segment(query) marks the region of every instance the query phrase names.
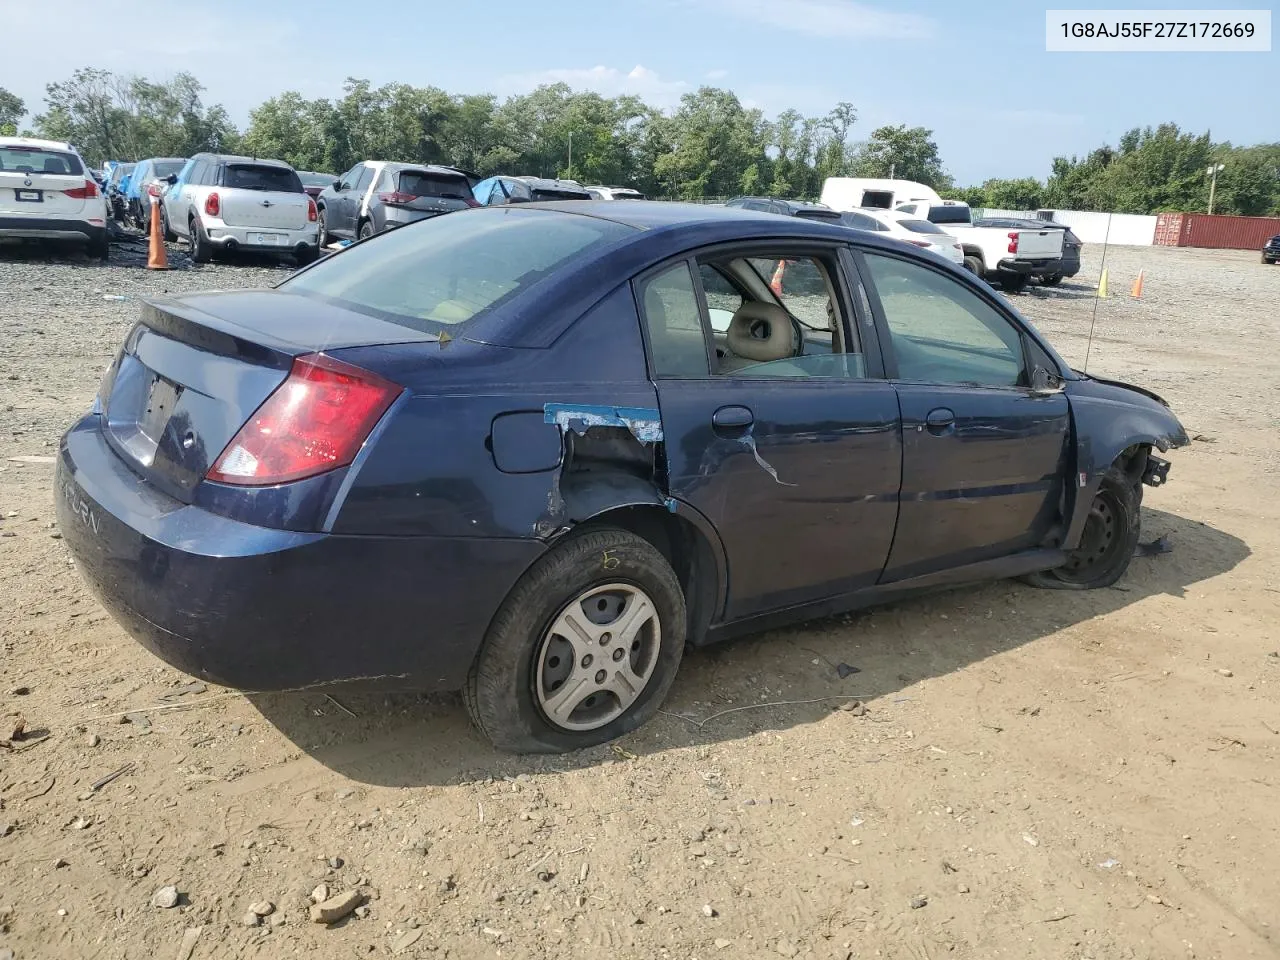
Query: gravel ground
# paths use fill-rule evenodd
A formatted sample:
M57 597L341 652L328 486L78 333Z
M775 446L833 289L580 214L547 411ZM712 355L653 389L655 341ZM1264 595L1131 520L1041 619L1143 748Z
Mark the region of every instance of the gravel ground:
M1081 278L1013 298L1073 362L1097 373L1129 378L1162 392L1201 440L1175 454L1170 484L1146 499L1144 538L1167 535L1174 552L1139 560L1116 588L1088 593L1044 592L1000 582L762 635L687 656L664 715L618 744L564 757L525 759L496 755L469 729L457 699L311 693L263 696L197 687L131 642L85 592L52 525L51 456L59 434L86 407L142 296L275 282L287 270L265 263L192 267L171 247L172 272L147 273L140 246L106 265L0 248L0 719L22 715L32 735L0 751L0 955L30 958L270 957L611 958L1149 958L1280 957L1280 772L1276 464L1277 379L1270 347L1280 329L1280 272L1247 253L1125 248L1108 252L1111 299L1093 303L1101 250L1088 248ZM316 885L361 893L362 910L328 928L307 917ZM867 710L843 711L817 698L857 695ZM1126 295L1139 270L1146 270L1143 300ZM841 680L841 662L861 671Z

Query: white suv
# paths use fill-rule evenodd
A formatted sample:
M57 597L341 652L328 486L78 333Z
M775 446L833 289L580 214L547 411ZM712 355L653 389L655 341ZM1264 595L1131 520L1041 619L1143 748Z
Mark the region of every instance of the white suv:
M316 260L319 252L317 207L293 169L281 161L212 154L196 154L178 174L166 178L170 185L161 198L162 223L167 240L186 239L195 262L208 262L216 250L230 252L238 250L291 254L300 265Z
M20 137L0 136L0 238L66 240L88 245L89 253L104 261L109 258L106 202L100 187L76 150L68 143Z

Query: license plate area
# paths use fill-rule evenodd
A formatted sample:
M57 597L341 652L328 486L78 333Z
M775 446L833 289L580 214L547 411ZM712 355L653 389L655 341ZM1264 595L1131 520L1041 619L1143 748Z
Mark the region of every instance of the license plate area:
M15 189L15 202L43 203L43 190L37 189Z
M162 439L181 397L182 388L147 368L133 356L125 354L121 359L105 412L107 429L117 443L136 462L145 467L153 466Z
M283 244L285 239L282 235L271 233L248 233L248 242L253 245L270 246L279 246Z

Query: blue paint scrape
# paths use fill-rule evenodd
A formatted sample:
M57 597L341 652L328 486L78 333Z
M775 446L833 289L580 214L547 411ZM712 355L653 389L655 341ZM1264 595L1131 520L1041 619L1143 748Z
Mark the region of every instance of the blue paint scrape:
M663 440L663 431L659 410L654 408L583 404L549 403L544 405L544 422L557 425L562 431L569 430L582 435L588 428L600 426L625 428L641 443L655 443Z

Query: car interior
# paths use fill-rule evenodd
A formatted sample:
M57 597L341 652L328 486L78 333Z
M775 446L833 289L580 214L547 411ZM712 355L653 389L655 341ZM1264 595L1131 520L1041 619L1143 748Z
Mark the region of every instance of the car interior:
M835 287L831 279L832 264L819 257L729 257L699 259L698 270L711 329L712 349L709 355L697 297L686 267L681 265L656 276L645 285L643 299L656 369L663 376L706 377L710 366L714 375L744 377L858 377L864 375L863 355L845 347Z

